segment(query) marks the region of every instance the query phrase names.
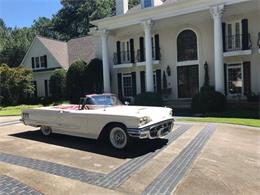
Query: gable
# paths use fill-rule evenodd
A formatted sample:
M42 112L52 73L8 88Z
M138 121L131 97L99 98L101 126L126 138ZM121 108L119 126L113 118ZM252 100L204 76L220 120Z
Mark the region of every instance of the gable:
M67 67L66 59L63 65L58 59L57 61L57 54L50 50L50 49L39 37L35 37L23 60L20 66L26 67L30 69L32 69L32 65L31 58L34 57L38 57L46 55L47 57L48 69L51 68L58 68L63 67L64 69L64 66ZM59 49L55 49L58 51L59 53ZM67 58L67 56L64 57Z

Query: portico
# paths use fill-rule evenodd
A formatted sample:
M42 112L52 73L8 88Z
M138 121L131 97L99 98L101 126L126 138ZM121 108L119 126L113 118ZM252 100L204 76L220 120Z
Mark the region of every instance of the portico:
M167 91L167 99L184 99L191 98L197 93L204 82L204 65L206 61L209 65L209 70L210 84L215 86L215 90L227 95L234 94L232 90L241 91L241 96L246 91L250 92L251 88L258 93L259 89L258 85L251 86L250 66L257 72L258 66L247 63L253 57L252 63L256 61L260 55L252 55L252 40L248 41L249 33L252 33L252 37L256 36L259 30L255 30L247 24L255 26L257 22L254 18L257 10L254 5L254 0L251 3L243 0L235 1L227 0L221 4L214 4L210 1L202 1L205 3L198 3L198 1L185 1L174 4L163 5L150 9L131 12L125 12L125 14L93 22L98 27L99 31L106 31L106 38L102 37L102 52L104 80L104 86L105 92L112 92L117 94L122 97L133 97L137 94L146 91L163 93ZM242 67L240 70L228 68L230 64L237 64L238 60ZM242 6L247 7L245 14L241 15L236 8ZM234 19L236 22L235 31L230 31L230 24ZM243 77L238 76L244 69ZM237 75L235 78L232 72L236 71ZM104 76L109 74L113 77ZM229 46L232 40L232 47ZM252 14L247 17L247 13ZM241 47L238 47L238 41ZM244 88L242 91L238 88Z

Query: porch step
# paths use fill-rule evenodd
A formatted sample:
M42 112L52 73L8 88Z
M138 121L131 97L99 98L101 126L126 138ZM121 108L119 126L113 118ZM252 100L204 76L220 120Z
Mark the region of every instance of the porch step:
M182 109L191 109L191 104L192 100L190 99L173 99L175 100L170 100L164 101L164 104L168 107L175 109L181 108Z

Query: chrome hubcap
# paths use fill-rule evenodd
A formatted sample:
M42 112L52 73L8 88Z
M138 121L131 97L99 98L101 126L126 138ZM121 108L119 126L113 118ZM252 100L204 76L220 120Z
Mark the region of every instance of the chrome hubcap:
M127 139L126 134L124 130L120 128L114 128L113 130L112 128L110 135L110 139L111 143L114 147L119 149L124 148L127 142Z

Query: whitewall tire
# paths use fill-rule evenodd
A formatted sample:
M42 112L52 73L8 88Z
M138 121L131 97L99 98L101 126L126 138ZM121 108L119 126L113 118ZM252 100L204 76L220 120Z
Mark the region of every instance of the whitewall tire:
M121 149L119 150L126 148L128 144L129 140L129 138L125 130L121 127L114 127L110 130L109 135L109 141L112 146L117 149Z

